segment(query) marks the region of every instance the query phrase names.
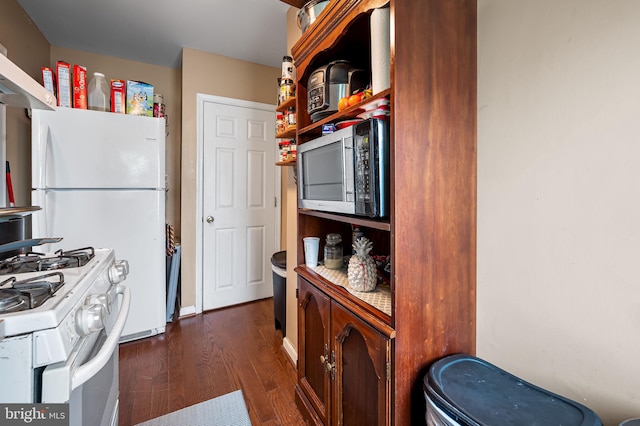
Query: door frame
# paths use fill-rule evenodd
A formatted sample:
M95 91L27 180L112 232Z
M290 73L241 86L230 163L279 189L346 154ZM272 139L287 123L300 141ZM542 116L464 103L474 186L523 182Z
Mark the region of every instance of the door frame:
M204 202L203 186L204 170L204 137L203 133L204 121L204 103L209 102L230 106L268 111L275 114L275 105L205 94L197 93L197 148L196 181L196 199L195 218L196 229L195 248L196 260L195 283L195 314L202 313L203 309L203 240ZM275 210L275 232L276 246L280 246L281 222L281 169L273 164L276 169L274 176ZM277 146L274 127L269 134L269 139L273 141L273 147L277 159Z

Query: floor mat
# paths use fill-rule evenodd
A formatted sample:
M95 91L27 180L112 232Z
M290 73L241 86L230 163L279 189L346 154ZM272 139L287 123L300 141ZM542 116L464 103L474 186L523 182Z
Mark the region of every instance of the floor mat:
M209 400L168 414L139 424L136 426L175 426L179 425L200 426L251 426L251 423L241 390L238 390Z

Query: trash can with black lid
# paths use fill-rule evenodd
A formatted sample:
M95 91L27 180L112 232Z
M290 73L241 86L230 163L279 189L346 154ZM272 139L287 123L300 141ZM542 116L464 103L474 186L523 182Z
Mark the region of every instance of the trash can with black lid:
M282 330L283 339L286 334L286 251L281 251L274 254L271 259L273 274L273 292L274 306L275 328Z
M526 425L601 426L602 422L594 412L585 406L531 384L479 358L462 354L457 354L440 359L431 366L423 381L424 394L426 401L426 420L428 426L453 426Z

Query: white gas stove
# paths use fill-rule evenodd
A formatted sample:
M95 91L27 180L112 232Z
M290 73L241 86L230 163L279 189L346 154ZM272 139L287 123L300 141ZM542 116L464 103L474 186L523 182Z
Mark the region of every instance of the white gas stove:
M128 275L128 262L116 261L113 249L85 248L68 252L20 255L0 261L0 372L3 377L3 384L0 388L0 403L70 403L70 424L108 425L117 423L118 389L118 343L129 309L129 289L120 284Z

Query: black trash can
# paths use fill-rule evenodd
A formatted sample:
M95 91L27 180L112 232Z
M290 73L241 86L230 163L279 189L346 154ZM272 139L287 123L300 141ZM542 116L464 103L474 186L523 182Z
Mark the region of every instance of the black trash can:
M525 425L602 426L601 420L592 410L580 404L526 382L483 360L469 355L459 354L449 356L439 360L432 365L423 381L424 394L427 406L426 419L428 426L483 426L506 425L520 426Z
M275 328L281 330L284 339L286 332L286 251L281 251L274 254L271 259L273 274L273 290L274 308Z

